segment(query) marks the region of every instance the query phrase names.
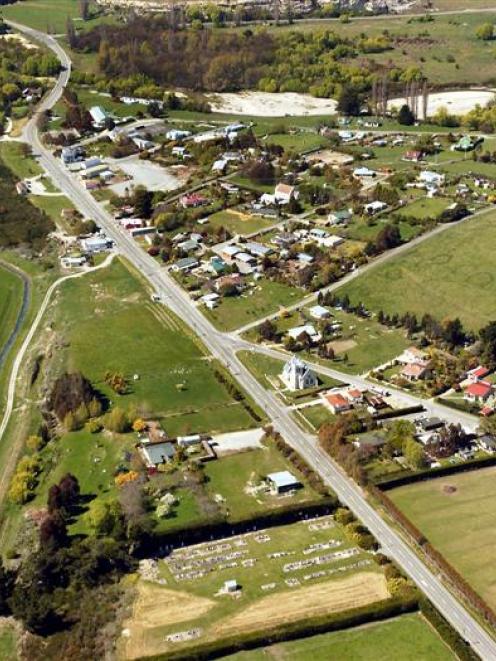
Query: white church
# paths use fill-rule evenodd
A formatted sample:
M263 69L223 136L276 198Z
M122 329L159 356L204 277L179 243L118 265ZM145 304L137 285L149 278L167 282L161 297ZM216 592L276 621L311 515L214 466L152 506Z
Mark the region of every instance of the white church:
M281 376L281 379L286 386L292 391L318 387L318 379L315 373L310 369L306 363L294 355L284 366Z

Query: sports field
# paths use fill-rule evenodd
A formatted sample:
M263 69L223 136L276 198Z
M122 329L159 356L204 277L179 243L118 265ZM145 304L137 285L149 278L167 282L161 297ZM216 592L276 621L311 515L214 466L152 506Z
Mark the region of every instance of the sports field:
M226 661L307 661L311 659L315 661L343 660L350 661L399 661L444 661L455 660L455 656L422 617L417 614L408 614L388 621L355 628L350 630L330 633L276 645L262 649L238 654L226 657Z
M124 657L129 658L164 653L188 643L167 641L167 636L197 630L198 636L193 642L197 643L258 630L268 631L279 624L367 604L387 598L388 592L383 574L370 555L357 549L344 538L342 530L330 516L262 531L249 533L178 550L159 563L159 576L167 582L162 585L139 580L132 616L123 625L128 634L121 640ZM224 582L231 579L237 582L239 589L233 594L220 593ZM295 566L302 561L306 566Z
M467 328L476 330L496 316L496 299L494 295L495 277L493 272L494 248L496 244L496 213L490 212L481 216L468 220L456 227L451 227L441 234L425 241L413 249L374 268L361 277L339 290L340 294L348 294L353 303L362 302L373 311L383 310L389 314L412 312L421 317L424 313L434 314L438 319L459 317Z
M424 534L427 538L480 594L492 608L496 609L496 574L494 570L494 550L496 543L496 468L488 468L405 486L388 492L389 496Z
M66 282L61 288L56 315L56 328L64 347L57 355L61 369L82 371L98 389L116 404L125 408L134 404L160 419L168 435L204 431L228 431L252 426L252 420L240 403L233 400L225 388L215 379L213 367L196 340L175 316L162 307L151 303L149 293L121 262L114 260L112 266L79 279ZM106 371L123 373L130 383L129 394L119 396L109 389L103 380Z
M22 305L23 289L23 283L20 277L8 270L0 266L0 356L4 346L13 330Z

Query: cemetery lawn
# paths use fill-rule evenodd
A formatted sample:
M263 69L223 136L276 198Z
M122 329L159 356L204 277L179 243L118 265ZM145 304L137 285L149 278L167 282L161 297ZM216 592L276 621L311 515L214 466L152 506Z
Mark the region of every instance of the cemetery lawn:
M319 570L342 570L305 580L303 576L315 572L317 565L283 572L285 564L348 549L352 546L344 537L340 526L334 525L330 516L311 521L303 521L270 529L261 533L255 532L206 543L205 545L180 549L166 560L159 563L160 574L168 582L164 586L143 581L138 582L132 617L123 624L129 631L129 637L121 639L119 645L124 657L131 658L138 649L143 656L162 653L188 645L188 643L170 643L165 639L168 634L187 631L197 627L202 628L201 636L194 644L259 630L269 631L280 623L294 621L317 614L343 610L358 605L365 605L389 597L382 572L368 553L361 551L348 557L338 557L318 566ZM171 562L183 552L185 560L194 548L198 558L218 556L212 570L201 577L182 580L173 573ZM233 578L242 587L236 598L231 595L216 595L225 581ZM223 569L219 567L225 554L236 552L236 566ZM326 548L304 554L303 550L315 543L331 544ZM316 522L325 522L330 528L312 529ZM299 582L290 588L285 582L288 578L297 578ZM281 557L268 557L269 553L292 553ZM243 560L254 559L252 566L242 565ZM262 585L271 586L262 591Z

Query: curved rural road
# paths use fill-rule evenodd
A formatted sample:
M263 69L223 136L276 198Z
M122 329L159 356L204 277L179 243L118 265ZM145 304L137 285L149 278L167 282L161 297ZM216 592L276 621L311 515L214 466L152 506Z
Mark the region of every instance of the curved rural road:
M180 317L202 340L207 349L233 376L258 405L263 408L274 427L302 456L335 492L343 503L347 505L380 542L382 550L399 565L459 633L484 660L496 661L496 641L444 584L440 576L429 568L411 547L378 513L368 501L365 493L320 447L315 436L302 431L283 404L272 391L266 390L250 373L237 356L238 345L235 339L216 330L194 304L188 294L171 278L167 272L134 241L126 231L117 226L112 217L84 188L79 181L65 170L61 162L41 143L35 120L26 125L25 138L39 153L40 165L83 214L94 219L115 243L119 250L145 278L164 303ZM16 28L54 50L61 58L63 65L70 69L70 61L66 53L51 37L16 24ZM63 71L52 93L45 98L41 107L45 110L58 100L68 79L67 71ZM346 381L349 375L343 375L341 380ZM17 370L21 361L16 360Z
M0 260L0 268L10 272L22 280L23 286L22 302L13 328L3 347L0 348L0 370L7 357L8 353L18 336L27 313L29 305L31 287L29 278L24 272L12 265Z

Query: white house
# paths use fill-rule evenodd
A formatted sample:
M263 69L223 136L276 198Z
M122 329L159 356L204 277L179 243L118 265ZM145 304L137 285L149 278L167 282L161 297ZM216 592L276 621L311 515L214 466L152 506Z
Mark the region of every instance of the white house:
M315 373L310 369L306 363L294 355L284 366L281 376L281 379L289 389L293 391L298 390L302 390L316 387L318 384L318 379Z
M321 339L321 335L316 331L315 327L311 324L304 325L292 328L287 331L287 335L296 341L303 333L307 334L310 338L313 343L317 342Z
M312 318L319 320L328 319L331 315L329 310L323 306L319 305L316 305L309 309L309 313Z
M260 200L262 204L273 204L286 205L293 199L298 199L299 195L294 186L282 183L275 185L274 194L263 194Z
M373 215L382 211L386 209L387 208L387 204L381 201L376 200L365 205L364 208L365 212L369 215Z
M431 171L421 171L417 179L422 183L428 186L441 186L445 180L445 176L439 173Z
M173 129L169 130L166 134L166 139L175 141L184 139L192 135L190 131L181 130Z
M99 128L103 128L105 125L105 121L111 117L108 112L104 110L101 106L93 106L89 111L94 127Z
M353 172L353 175L357 178L371 178L375 177L377 173L373 170L370 169L366 167L358 167L360 168L356 168Z

